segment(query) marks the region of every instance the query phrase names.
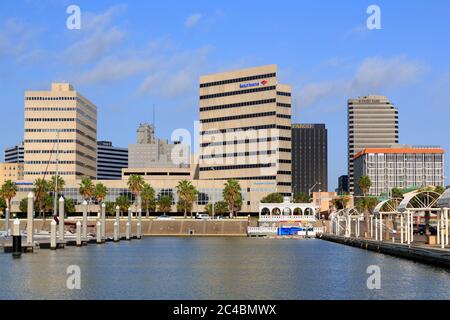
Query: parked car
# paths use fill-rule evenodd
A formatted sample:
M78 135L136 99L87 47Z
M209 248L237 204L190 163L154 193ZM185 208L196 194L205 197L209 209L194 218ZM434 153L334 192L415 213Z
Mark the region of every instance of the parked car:
M174 218L170 216L166 215L163 215L159 216L155 219L160 220L173 220Z
M210 216L208 214L202 213L204 214L197 214L195 218L198 219L206 220L210 219Z

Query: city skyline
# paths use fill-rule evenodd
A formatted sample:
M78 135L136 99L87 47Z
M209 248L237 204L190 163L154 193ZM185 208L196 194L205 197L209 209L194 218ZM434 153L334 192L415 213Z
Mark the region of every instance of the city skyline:
M367 2L361 1L350 5L330 3L326 6L304 2L285 4L293 10L282 10L287 17L279 22L279 27L290 31L276 35L260 24L271 16L281 12L274 3L251 11L252 2L240 4L241 10L231 10L232 4L222 4L218 7L201 1L196 5L176 6L173 19L166 23L160 9L164 4L122 4L114 1L91 4L80 0L79 5L82 11L82 29L77 31L65 28L67 3L48 2L42 11L39 3L6 4L0 19L4 23L0 39L2 73L0 78L4 91L4 108L10 108L11 121L4 122L0 130L0 149L13 146L23 139L23 95L25 90L47 90L49 82L67 80L88 97L99 109L98 140L108 140L119 146L126 146L133 140L138 123L152 120L152 105L156 104L156 127L158 137L168 137L177 128L193 129L193 122L198 119L198 85L199 75L276 63L283 82L293 85L293 123L325 123L330 133L329 154L333 159L329 166L329 190L337 187L337 178L346 172L346 100L369 94L386 95L399 110L400 143L419 145L427 144L440 145L447 150L449 146L444 130L449 111L446 106L450 101L445 85L450 83L450 63L445 59L449 44L426 39L431 31L435 37L444 36L446 22L434 18L450 7L447 3L432 7L422 4L377 2L382 12L382 30L365 29ZM420 18L420 23L405 23L395 18L399 15L407 15L411 21ZM417 112L429 113L430 124L425 127ZM316 20L317 16L327 19L326 29ZM357 46L358 52L335 48L346 45L351 49ZM233 26L232 19L240 19L240 26ZM395 42L398 37L416 40ZM293 14L301 15L299 19L291 19ZM301 30L313 30L310 35ZM304 49L306 43L315 44ZM160 18L151 13L157 11ZM172 117L174 111L180 117Z

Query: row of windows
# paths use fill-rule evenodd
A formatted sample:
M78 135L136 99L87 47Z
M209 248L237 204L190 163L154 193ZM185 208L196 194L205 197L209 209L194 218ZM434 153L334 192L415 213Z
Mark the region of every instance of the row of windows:
M32 101L64 101L62 100L68 101L68 100L72 101L76 100L76 97L26 97L25 100Z
M281 141L291 141L291 138L287 137L266 137L268 138L247 139L230 141L212 142L207 143L203 143L202 142L201 147L219 146L234 145L241 144L258 143L262 142Z
M64 133L68 133L75 132L81 135L94 142L96 142L96 139L87 134L86 134L80 130L76 129L25 129L25 132L34 133L58 133L56 132Z
M28 172L24 172L24 175L44 175L51 176L56 174L56 172L34 171L36 172L30 171L26 171ZM58 175L69 175L84 176L85 174L79 172L69 171L61 171L63 172L58 172Z
M230 129L225 129L213 130L203 131L199 134L204 135L210 135L217 134L232 133L230 132L235 131L237 132L241 130L253 130L270 129L291 130L291 126L284 126L272 124L268 125L264 125L256 126L243 127Z
M200 108L200 112L207 111L217 110L233 108L239 107L252 106L264 104L275 103L277 99L267 99L263 100L260 100L244 102L229 104L223 105L219 105L206 107L202 107Z
M218 81L206 83L201 83L199 88L203 88L215 86L228 84L242 82L246 82L254 80L258 80L268 78L276 77L276 73L272 73L268 74L264 74L239 78Z
M270 86L266 87L263 87L255 88L244 90L233 91L220 93L206 95L200 96L200 100L202 100L214 98L224 97L236 95L252 93L267 91L274 90L276 89L276 86Z
M291 104L283 103L277 103L277 106L281 107L290 108L291 108Z
M277 114L277 118L291 119L291 115L279 114Z
M23 141L26 143L58 143L56 142L63 143L73 143L77 141L74 139L27 139Z
M277 95L283 96L287 96L290 97L291 95L291 93L287 92L283 92L277 91Z
M280 175L290 175L293 173L290 171L278 171L277 174Z
M74 107L27 107L26 106L25 111L75 111L78 109Z
M247 152L231 153L217 154L207 155L203 155L199 158L203 159L222 158L227 158L245 156L252 156L265 155L269 155L273 154L277 151L275 150L269 150L265 151L259 151Z
M291 164L293 162L291 160L281 159L279 159L278 162L281 163L287 164Z
M241 169L245 169L262 168L275 167L275 164L271 163L266 163L268 164L252 164L238 165L222 166L206 167L200 168L200 171L204 171L223 170L230 170Z
M280 186L290 186L293 185L289 182L278 182L277 185Z
M266 112L260 113L248 114L232 116L216 118L206 119L200 121L201 123L205 123L220 122L233 120L244 119L254 118L271 116L275 116L277 112L273 111L275 112Z

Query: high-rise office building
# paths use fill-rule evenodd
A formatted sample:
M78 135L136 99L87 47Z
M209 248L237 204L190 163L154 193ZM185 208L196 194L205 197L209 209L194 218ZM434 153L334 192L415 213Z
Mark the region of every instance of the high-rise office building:
M50 91L25 91L25 134L24 147L25 151L24 160L24 178L28 181L33 181L38 178L55 174L58 165L58 172L66 180L73 180L85 177L96 178L97 113L97 107L78 92L74 90L73 86L67 83L53 83Z
M200 146L199 173L200 179L225 179L234 178L240 180L275 180L277 192L291 196L291 86L278 84L276 64L259 67L202 76L200 80Z
M349 180L348 175L343 175L338 178L338 184L337 193L340 195L344 194L349 193Z
M128 168L128 148L114 147L110 141L97 141L97 180L120 180L122 177L122 169Z
M189 145L177 143L170 144L167 139L156 139L154 126L145 123L140 125L137 131L137 144L130 144L128 148L128 164L129 168L133 168L176 167L190 166L190 154Z
M327 131L325 124L292 124L292 186L294 194L303 193L307 193L320 190L324 191L328 191L328 170Z
M354 192L356 181L354 178L354 156L359 152L366 148L388 148L393 144L397 144L399 139L398 110L390 103L387 97L381 96L370 95L348 100L348 163L349 191Z
M418 188L426 186L444 186L444 150L439 147L414 147L402 145L394 145L389 148L367 148L358 153L355 157L354 164L355 182L362 176L368 176L372 183L369 194L377 196L386 195L394 188L406 189L411 188ZM357 184L355 186L355 194L360 195L363 193Z
M23 164L24 162L24 147L23 142L18 145L4 149L4 162L7 163L18 163Z

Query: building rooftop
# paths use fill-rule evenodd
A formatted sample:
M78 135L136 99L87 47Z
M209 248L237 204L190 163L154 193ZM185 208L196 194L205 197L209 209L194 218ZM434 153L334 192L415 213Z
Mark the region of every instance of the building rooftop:
M444 149L439 147L429 148L416 148L409 146L395 146L397 147L385 148L366 148L361 151L354 156L354 160L365 154L374 153L397 154L405 153L416 154L441 154L445 153Z

